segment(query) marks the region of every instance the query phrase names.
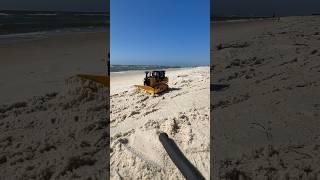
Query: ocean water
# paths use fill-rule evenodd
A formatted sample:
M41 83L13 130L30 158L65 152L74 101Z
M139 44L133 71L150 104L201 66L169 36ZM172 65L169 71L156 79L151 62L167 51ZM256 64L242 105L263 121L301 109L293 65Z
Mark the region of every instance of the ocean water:
M182 68L182 66L168 66L152 65L111 65L110 67L110 71L113 72L131 71L138 70L143 70L147 71L155 70L159 70L173 68ZM112 62L112 59L111 60Z
M263 19L271 18L272 17L264 16L259 17L257 16L258 17L252 16L248 17L244 16L213 16L212 18L211 16L211 21L232 21L247 20Z
M0 35L16 34L23 33L38 32L55 30L64 29L73 29L71 28L80 29L87 29L101 27L109 27L109 14L101 12L70 12L48 11L20 11L4 10L0 12Z

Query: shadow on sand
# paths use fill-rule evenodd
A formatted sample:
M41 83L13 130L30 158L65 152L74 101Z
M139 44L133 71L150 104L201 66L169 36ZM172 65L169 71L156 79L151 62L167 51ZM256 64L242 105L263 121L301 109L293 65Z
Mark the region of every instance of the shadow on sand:
M172 91L181 90L181 88L169 88L168 90L169 92Z
M169 92L174 91L181 90L181 88L170 88L167 90L157 94L157 96L159 96L163 95L167 93L171 93Z
M210 91L221 91L226 89L230 87L230 85L226 84L210 84Z

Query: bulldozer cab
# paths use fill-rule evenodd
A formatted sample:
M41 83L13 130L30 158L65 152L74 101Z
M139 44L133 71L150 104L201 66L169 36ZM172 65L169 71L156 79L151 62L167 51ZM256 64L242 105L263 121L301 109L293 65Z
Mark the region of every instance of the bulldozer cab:
M144 85L147 86L154 86L155 84L165 80L165 71L154 71L148 72L150 71L145 71L145 76L146 74L144 81Z

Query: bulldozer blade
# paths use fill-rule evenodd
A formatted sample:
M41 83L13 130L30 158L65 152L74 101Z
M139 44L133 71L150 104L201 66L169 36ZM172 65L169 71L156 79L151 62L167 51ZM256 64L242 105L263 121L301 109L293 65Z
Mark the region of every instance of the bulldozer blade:
M168 85L163 83L158 83L155 87L140 85L133 85L136 87L140 89L142 89L151 94L152 95L158 94L163 92L167 90L168 90Z
M101 84L105 86L108 86L109 88L110 82L109 76L97 75L81 74L76 75L82 79L86 80L90 80Z
M149 86L137 85L133 85L136 87L144 90L152 95L154 95L156 93L154 88L153 88Z

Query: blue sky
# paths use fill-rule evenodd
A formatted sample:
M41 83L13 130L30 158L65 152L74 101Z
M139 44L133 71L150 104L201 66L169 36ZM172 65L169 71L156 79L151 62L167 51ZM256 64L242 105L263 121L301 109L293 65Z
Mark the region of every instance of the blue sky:
M189 65L209 65L210 42L209 34L210 10L210 0L111 0L110 4L111 18L110 23L111 25L110 30L111 36L110 40L111 46L111 64L123 64L154 65L178 65L182 66Z

